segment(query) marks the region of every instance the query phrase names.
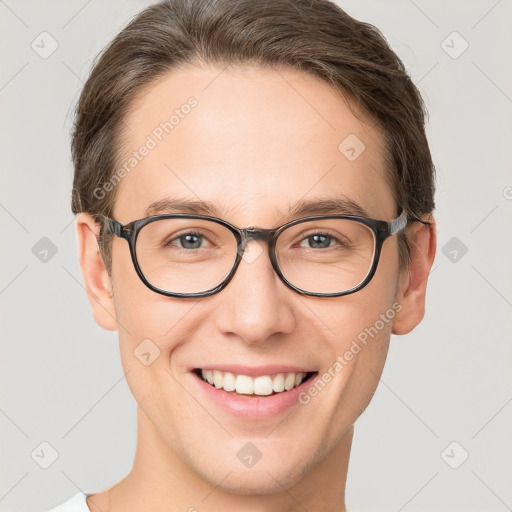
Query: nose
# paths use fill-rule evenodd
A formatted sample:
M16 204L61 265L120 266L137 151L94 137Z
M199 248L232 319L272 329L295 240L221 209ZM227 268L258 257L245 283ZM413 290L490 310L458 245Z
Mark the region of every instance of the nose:
M292 306L294 292L283 283L273 268L269 256L267 243L252 239L245 246L242 259L232 279L218 295L218 305L215 309L217 317L217 325L224 334L236 335L248 344L259 344L269 340L275 334L288 334L295 328L296 322Z

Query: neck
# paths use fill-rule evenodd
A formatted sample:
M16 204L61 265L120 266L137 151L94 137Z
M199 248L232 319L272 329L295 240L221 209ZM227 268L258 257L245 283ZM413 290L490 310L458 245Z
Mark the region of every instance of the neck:
M353 435L353 427L349 428L332 450L315 466L290 487L279 492L270 494L251 495L230 493L222 489L222 480L215 486L203 480L165 443L145 414L138 407L138 434L136 454L132 469L126 477L108 491L109 512L139 512L150 509L155 512L195 511L210 512L221 510L225 512L273 512L277 510L284 512L293 512L297 510L345 512L345 487L351 446Z

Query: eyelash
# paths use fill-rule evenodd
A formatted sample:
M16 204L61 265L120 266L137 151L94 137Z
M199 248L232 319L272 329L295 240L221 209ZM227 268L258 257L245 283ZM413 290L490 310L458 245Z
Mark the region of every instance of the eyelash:
M342 241L335 236L324 231L319 230L314 232L306 234L302 234L300 239L299 244L311 237L317 235L321 235L330 238L331 241L335 241L340 246L345 248L350 246L350 243L347 241ZM188 235L193 235L204 239L210 241L205 235L198 231L188 231L177 235L172 238L167 240L163 245L164 247L168 247L172 246L172 242L181 238ZM179 249L188 250L182 247L176 247ZM328 248L332 248L330 245Z

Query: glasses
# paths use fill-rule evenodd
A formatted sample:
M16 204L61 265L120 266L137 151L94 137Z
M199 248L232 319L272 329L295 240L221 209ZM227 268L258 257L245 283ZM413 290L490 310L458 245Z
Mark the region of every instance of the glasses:
M297 219L274 229L238 228L223 220L213 217L180 213L156 215L137 220L125 225L103 215L108 233L127 240L136 272L145 285L153 291L166 296L188 298L210 296L224 289L233 277L243 257L247 243L253 240L264 240L268 245L268 253L274 270L286 285L302 295L321 297L336 297L351 294L365 287L375 274L383 242L403 230L408 223L407 211L403 210L400 216L390 222L351 215L318 215ZM429 224L415 217L414 221Z

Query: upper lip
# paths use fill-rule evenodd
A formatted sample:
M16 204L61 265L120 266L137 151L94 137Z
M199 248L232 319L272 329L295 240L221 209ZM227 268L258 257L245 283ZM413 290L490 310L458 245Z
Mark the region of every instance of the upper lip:
M255 366L248 366L236 364L206 364L208 365L191 367L189 371L200 369L203 370L216 370L226 372L230 372L237 375L245 375L253 377L281 373L306 373L315 372L318 370L309 368L290 365L274 364Z

